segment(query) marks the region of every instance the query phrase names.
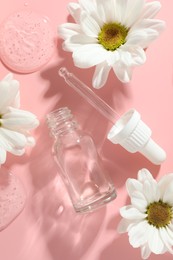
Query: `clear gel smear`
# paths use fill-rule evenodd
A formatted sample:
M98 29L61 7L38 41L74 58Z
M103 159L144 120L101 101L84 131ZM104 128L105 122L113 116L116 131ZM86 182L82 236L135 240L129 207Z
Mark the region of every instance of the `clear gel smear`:
M17 72L22 73L31 73L38 70L49 61L53 54L55 50L56 46L55 35L53 30L47 17L34 12L30 10L25 10L25 9L14 13L7 17L0 27L0 58L5 65L10 69Z

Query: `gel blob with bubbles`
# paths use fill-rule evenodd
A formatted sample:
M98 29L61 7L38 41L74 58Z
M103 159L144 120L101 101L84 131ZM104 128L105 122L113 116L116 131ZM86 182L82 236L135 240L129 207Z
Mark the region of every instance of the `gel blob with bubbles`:
M22 73L31 73L40 69L51 59L56 48L55 34L53 30L47 17L44 16L30 10L23 10L14 13L7 17L4 22L0 26L0 58L5 65L10 69L17 72Z

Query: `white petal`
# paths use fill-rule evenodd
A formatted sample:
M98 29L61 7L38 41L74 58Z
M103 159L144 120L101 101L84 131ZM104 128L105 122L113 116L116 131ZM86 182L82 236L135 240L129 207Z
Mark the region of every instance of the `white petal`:
M146 211L146 209L148 204L144 195L139 191L134 191L131 196L131 201L132 205L140 211L140 212L145 213Z
M127 8L127 0L116 0L116 9L118 20L122 25L125 19Z
M167 187L166 186L165 193L163 195L163 202L167 203L172 206L173 206L173 180L172 183L171 181Z
M151 181L155 180L154 179L152 175L147 169L144 168L138 171L138 180L143 184L146 180Z
M122 61L124 65L128 67L141 65L145 63L146 59L146 54L142 47L137 46L123 45L125 46L121 46L119 51L121 58L121 63Z
M12 106L10 107L18 108L19 110L20 106L20 92L18 91L14 100L10 105Z
M70 38L66 40L62 43L62 49L65 51L69 52L73 52L80 47L81 47L81 44L77 43L79 44L71 42L71 38Z
M88 1L84 0L79 0L80 5L84 11L85 10L88 14L92 15L90 14L96 13L96 8L97 8L94 1L92 0L86 0Z
M137 21L141 14L144 6L144 2L146 1L143 0L135 0L131 1L127 1L127 5L126 14L122 19L122 23L128 27L129 29L133 24L133 23Z
M15 154L13 155L19 156L23 155L25 153L25 149L16 149L14 148L10 150L10 153Z
M19 88L19 82L15 80L13 80L10 82L4 80L0 82L0 112L3 114L6 110L7 106L9 106L14 103L15 99L18 94Z
M29 136L25 138L27 139L27 145L30 146L34 146L35 144L35 139L33 137Z
M5 150L8 151L12 150L11 149L10 143L9 145L7 138L6 140L3 136L1 136L0 134L0 147Z
M148 259L151 253L151 251L148 245L148 243L147 243L141 247L141 255L142 259Z
M77 67L84 68L88 68L96 65L103 62L106 58L107 51L101 46L98 44L87 44L74 51L73 56L74 62Z
M130 178L128 178L126 182L126 188L129 195L131 197L134 191L141 191L142 193L142 185L138 180Z
M147 48L151 42L155 40L163 30L165 28L165 24L163 21L155 20L142 20L141 22L132 27L128 34L127 38L126 36L127 42L127 44L134 45L132 44L140 45L140 47L145 48Z
M132 68L130 67L125 66L125 65L120 62L118 63L116 63L113 67L114 72L117 77L121 82L126 83L130 82L132 75Z
M108 23L106 14L105 9L105 4L104 6L105 1L96 0L97 4L97 12L101 18L102 21L99 22L98 20L98 24L102 27L104 23L107 23L107 21Z
M148 202L148 204L159 201L160 197L160 193L157 185L157 182L153 180L154 181L150 181L146 180L143 185L143 193L145 197Z
M158 1L155 1L146 3L145 4L141 17L141 19L150 18L156 17L155 16L159 11L161 7L161 3Z
M158 231L161 229L158 229L150 225L149 224L150 231L148 243L150 249L153 253L157 254L161 254L163 252L164 248L164 244L160 236L160 232Z
M24 129L29 130L35 128L39 125L39 121L37 120L36 116L28 111L20 110L12 108L10 108L10 111L3 116L1 121L3 126L4 127L13 130L18 131L16 130Z
M173 248L172 250L173 242L173 237L172 239L168 233L166 228L160 228L159 230L160 236L162 240L162 244L163 242L165 246L170 253L173 254Z
M136 30L129 32L129 33L126 39L127 39L127 40L126 44L130 45L141 46L139 47L144 48L148 47L149 43L156 39L158 36L159 35L158 32L150 28L146 30Z
M148 230L148 223L146 221L142 221L138 223L131 228L128 233L129 237L129 241L131 245L135 248L137 248L145 244L148 240L149 233Z
M93 37L97 38L100 31L100 26L98 24L91 16L87 15L87 13L86 12L82 12L81 16L80 20L81 18L81 27L84 33L89 36L92 37Z
M1 146L0 148L0 165L5 163L6 159L6 153L5 148L4 150Z
M173 241L173 224L169 224L166 228L166 230L168 233L168 234Z
M108 66L106 62L104 62L96 66L95 72L93 76L92 84L94 88L98 89L102 87L106 83L109 73L109 72L111 68L112 67Z
M119 22L121 20L117 19L119 18L119 14L117 10L116 1L114 0L109 0L109 5L107 1L103 0L97 0L97 7L98 13L102 19L103 21L103 23L115 22Z
M118 233L123 233L128 232L131 227L134 226L135 222L133 222L133 221L122 218L120 222L119 223L118 227L117 228Z
M1 139L2 137L4 141L5 139L9 144L11 146L14 148L19 149L23 149L25 147L27 142L26 138L23 134L16 132L6 129L5 129L1 127L0 130Z
M158 185L160 192L160 198L163 199L164 194L167 188L172 181L173 183L173 174L166 174L168 175L164 175L160 180L158 183Z
M78 24L72 23L64 23L66 24L61 24L58 28L58 33L62 38L66 40L67 39L72 36L77 34L80 33L80 26Z
M149 29L152 29L158 32L158 33L162 32L165 28L165 22L157 19L145 19L143 20L142 20L138 23L133 26L131 30L133 31L138 29L139 30L145 31L147 33L148 28Z
M135 220L144 219L146 216L146 214L142 213L137 209L131 206L125 206L121 208L120 211L121 216L127 219L131 220Z
M71 14L77 24L78 23L80 22L80 18L81 10L80 5L77 3L69 3L68 6L68 10L70 14Z
M120 55L118 51L112 51L114 52L110 51L107 51L107 55L106 60L109 66L113 66L114 65L119 61L120 57Z
M119 53L119 63L118 61L115 65L116 68L116 66L123 69L128 71L128 70L132 69L131 67L137 66L145 63L146 59L146 55L144 51L141 47L126 45L122 45L118 50L117 52ZM132 77L130 76L129 76L130 78Z
M94 43L94 44L98 42L97 39L94 38L86 35L84 34L79 34L75 35L71 37L71 41L72 43L76 43L76 44L78 43L82 45L83 44L85 44Z

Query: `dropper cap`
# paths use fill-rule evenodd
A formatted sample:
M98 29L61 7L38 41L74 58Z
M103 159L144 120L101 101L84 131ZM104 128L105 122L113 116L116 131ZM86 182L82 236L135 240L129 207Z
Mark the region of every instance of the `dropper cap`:
M120 118L114 125L109 132L107 136L107 137L111 142L115 144L119 144L128 151L132 153L139 152L142 154L153 163L157 165L161 164L166 158L166 154L164 150L156 143L155 143L151 137L152 132L150 128L141 120L141 117L139 113L134 109L130 109L130 110L120 117Z
M59 75L65 79L66 83L76 91L80 95L91 105L113 124L113 126L106 137L114 144L119 144L123 147L128 151L132 153L139 152L142 154L153 163L158 165L162 163L166 158L166 154L164 150L157 144L151 139L152 130L141 120L141 116L135 109L131 109L123 115L121 116L106 103L98 96L86 85L81 81L73 74L68 71L67 69L62 67L59 71Z

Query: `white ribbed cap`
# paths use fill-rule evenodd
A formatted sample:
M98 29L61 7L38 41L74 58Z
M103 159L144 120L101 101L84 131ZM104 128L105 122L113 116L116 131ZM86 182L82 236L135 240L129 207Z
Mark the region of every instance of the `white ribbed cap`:
M150 128L141 120L141 116L140 115L135 109L131 109L121 117L111 129L108 134L107 137L111 142L115 144L119 144L128 151L132 153L134 153L138 151L141 153L154 164L160 164L166 159L166 155L165 151L152 140L151 137L152 132Z

